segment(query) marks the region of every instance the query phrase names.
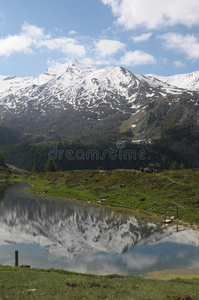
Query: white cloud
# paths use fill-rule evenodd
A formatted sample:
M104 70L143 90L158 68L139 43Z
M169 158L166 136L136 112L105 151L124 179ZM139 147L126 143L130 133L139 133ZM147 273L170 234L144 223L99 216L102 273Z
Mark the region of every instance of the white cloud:
M45 37L43 28L40 28L34 25L31 25L25 22L22 27L22 31L24 35L25 34L31 37L38 38L43 38ZM46 36L49 37L51 36Z
M141 42L143 42L149 40L152 35L152 33L144 33L139 36L136 36L131 39L136 43Z
M151 55L143 51L138 50L134 51L126 51L126 45L120 41L109 39L104 39L96 40L92 38L77 35L75 36L59 36L55 38L50 35L52 34L46 34L44 29L24 22L21 31L18 35L10 35L4 38L0 39L0 56L9 56L14 53L19 53L32 54L42 50L48 49L48 56L49 52L53 52L57 55L59 52L59 60L66 59L68 60L77 58L86 63L93 65L99 66L116 65L120 64L128 66L155 64L155 58ZM142 35L142 39L149 37L150 33L146 36ZM53 63L53 58L46 63L50 64Z
M74 30L72 30L67 33L70 35L76 35L78 33Z
M22 52L27 54L34 53L35 49L38 49L42 47L46 47L50 50L57 50L65 54L70 54L71 56L80 57L84 56L86 52L84 45L81 45L76 39L72 38L62 37L56 38L52 38L50 34L46 35L45 36L44 29L27 23L23 23L22 30L19 35L10 35L4 38L0 39L0 56L9 56L16 52Z
M189 27L193 25L199 25L199 1L197 0L149 0L101 0L103 4L108 5L112 8L113 15L117 17L118 24L124 26L127 30L134 29L138 27L141 27L149 29L159 29L162 27L173 26L177 24L182 24Z
M54 60L50 58L46 61L46 62L49 67L54 66L60 64L60 62L56 60Z
M167 49L177 50L179 52L186 54L186 55L188 59L192 59L194 60L199 59L199 43L197 38L193 35L185 35L173 33L169 33L165 34L160 37L164 42Z
M173 62L173 63L175 67L183 67L186 65L180 60L176 61Z
M137 50L135 51L130 51L126 52L124 56L121 58L121 62L120 63L127 66L145 65L148 64L155 64L156 61L154 57L151 55L143 51Z
M90 57L86 57L82 59L81 58L81 62L85 64L86 65L91 65L91 66L95 65L95 61L91 58Z
M95 46L97 51L101 57L104 57L116 54L118 51L126 49L125 48L125 44L115 40L103 39L95 43Z
M0 56L9 56L12 54L16 52L23 52L27 54L33 53L32 49L30 48L32 43L32 39L30 37L22 35L15 35L11 36L7 36L6 38L2 39L0 39Z
M62 53L67 54L75 55L78 57L84 56L86 52L84 46L78 43L75 39L71 38L62 37L60 38L51 39L45 40L41 40L37 45L37 47L41 47L44 46L48 48L50 50L60 50Z
M30 54L34 53L33 49L32 48L38 41L38 40L50 38L50 35L44 35L44 30L34 25L31 25L25 22L22 27L22 30L20 34L16 35L9 35L6 37L0 39L0 56L9 56L16 52L22 52L26 54Z
M87 65L98 66L103 66L101 65L107 66L114 65L116 64L114 59L110 58L111 59L97 59L89 57L84 57L86 58L81 59L81 62Z

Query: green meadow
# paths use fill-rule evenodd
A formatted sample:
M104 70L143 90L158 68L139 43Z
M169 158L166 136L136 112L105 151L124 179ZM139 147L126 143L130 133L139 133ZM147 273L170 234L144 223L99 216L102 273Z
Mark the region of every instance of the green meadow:
M99 276L84 274L73 273L61 270L55 270L29 269L4 266L0 266L0 299L11 299L19 300L28 299L63 300L69 299L74 300L95 300L106 299L113 300L118 299L125 300L140 299L147 300L151 299L156 300L172 300L170 299L177 300L196 300L199 293L199 278L190 279L182 278L176 278L169 280L146 279L139 277L113 275L105 276Z

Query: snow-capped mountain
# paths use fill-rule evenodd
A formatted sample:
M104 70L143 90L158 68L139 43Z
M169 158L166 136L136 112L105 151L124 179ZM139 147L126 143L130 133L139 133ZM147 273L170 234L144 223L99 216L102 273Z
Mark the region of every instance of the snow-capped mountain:
M159 76L151 74L147 75L147 76L151 81L151 79L155 81L156 80L160 81L169 85L179 88L194 91L199 91L199 71L195 71L197 72L194 72L186 74L182 74L171 76L166 77L162 76Z
M74 132L90 129L103 124L112 127L117 123L121 122L135 115L135 120L139 119L143 121L143 114L145 114L144 118L146 123L150 116L147 114L154 108L161 110L155 113L153 118L156 122L157 115L163 119L177 104L184 107L190 113L194 112L194 117L197 121L198 113L197 115L199 100L198 92L199 82L199 72L185 75L178 75L167 78L153 75L141 75L135 74L121 67L107 67L102 69L82 64L75 60L62 65L53 66L48 69L42 74L35 78L28 77L24 78L0 76L0 126L14 130L25 139L36 140L42 140L55 139L60 135L65 137ZM131 124L135 129L133 134L144 140L144 134L140 137L138 135L145 131L144 122L141 126L135 122ZM156 136L159 129L154 131L150 131L149 138ZM186 113L178 120L180 122L186 118Z
M30 102L34 101L34 107L41 105L41 110L44 114L48 106L52 105L55 107L62 107L68 104L75 110L85 109L85 107L92 112L98 112L98 116L103 113L99 107L104 103L104 108L108 108L119 111L125 112L125 110L140 107L134 105L135 100L139 98L145 97L149 98L155 95L148 84L144 83L145 87L142 87L144 81L131 72L120 67L108 67L104 69L100 69L83 65L76 61L71 61L63 65L54 66L48 69L36 78L16 78L15 81L12 77L2 78L1 99L1 104L5 111L8 108L16 113L21 112L26 109Z
M0 76L0 97L4 97L9 94L12 93L16 92L16 91L21 89L30 84L32 84L31 83L33 79L32 77L28 77L22 78L14 76Z

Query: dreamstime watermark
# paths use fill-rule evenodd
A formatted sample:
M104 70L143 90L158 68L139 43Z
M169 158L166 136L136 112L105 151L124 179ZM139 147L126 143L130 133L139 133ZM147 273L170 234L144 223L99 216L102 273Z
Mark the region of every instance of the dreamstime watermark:
M144 149L137 151L133 149L125 149L127 144L123 141L118 141L115 149L111 147L108 149L106 149L101 152L95 149L82 150L82 149L75 150L75 151L71 149L66 150L60 149L56 146L51 150L48 153L48 157L53 160L61 160L65 159L71 161L75 160L82 161L88 160L102 161L108 158L109 159L114 161L115 160L138 160L145 161L147 158L147 153Z

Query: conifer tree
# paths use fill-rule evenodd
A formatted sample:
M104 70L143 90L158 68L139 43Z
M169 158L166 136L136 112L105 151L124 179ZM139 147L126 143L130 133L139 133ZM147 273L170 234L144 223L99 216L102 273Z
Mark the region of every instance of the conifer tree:
M58 167L56 163L54 162L55 161L49 158L46 163L45 168L46 172L57 172L58 171Z
M39 168L35 165L32 169L32 173L39 173L40 172Z

